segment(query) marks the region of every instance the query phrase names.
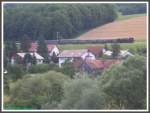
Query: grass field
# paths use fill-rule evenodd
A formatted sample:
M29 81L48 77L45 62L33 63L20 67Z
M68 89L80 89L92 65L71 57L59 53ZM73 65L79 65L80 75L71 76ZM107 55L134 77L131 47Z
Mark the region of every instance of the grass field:
M124 15L118 14L118 17L116 21L124 20L133 18L137 17L146 16L146 13L142 14L136 14L128 15Z
M147 33L147 18L146 14L136 14L132 15L127 15L125 16L119 15L118 19L116 21L103 25L90 30L88 32L84 33L78 37L77 38L77 39L86 40L91 40L104 38L109 39L116 38L133 37L137 41L146 41Z
M105 47L104 46L104 44L68 44L66 45L58 45L58 48L61 50L65 50L80 49L85 49L91 46ZM143 41L140 42L137 41L133 43L128 43L120 44L121 49L133 49L133 50L137 48L142 48L146 47L146 43L147 42ZM108 47L112 46L110 45L112 44L108 44Z

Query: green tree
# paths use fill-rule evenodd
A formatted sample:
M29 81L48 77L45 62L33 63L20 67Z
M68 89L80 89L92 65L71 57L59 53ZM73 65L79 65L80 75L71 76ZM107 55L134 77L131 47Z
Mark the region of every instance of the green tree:
M115 58L119 55L120 49L120 45L116 43L115 43L111 45L112 49L113 54L112 52L113 59L114 58Z
M59 11L58 13L58 11L53 14L52 15L53 19L52 19L53 33L53 37L55 40L57 36L57 32L58 32L63 36L61 37L68 38L71 36L73 27L68 17L63 13Z
M30 36L24 35L23 35L22 39L21 48L23 51L24 52L28 52L29 49L31 45L30 46L31 41L29 37Z
M21 79L16 82L11 84L10 87L10 92L11 102L16 105L19 106L30 106L36 109L40 109L43 105L47 103L58 102L62 99L63 95L63 83L68 79L67 76L64 75L60 73L52 71L42 74L38 74L33 77L29 76L28 78L27 76L22 79Z
M146 13L146 4L144 3L136 4L138 3L132 4L127 4L129 3L125 4L119 3L120 4L116 4L117 8L119 11L120 12L124 15L138 14L141 13Z
M6 42L4 45L4 53L6 56L7 57L10 59L12 56L12 55L16 54L18 50L16 45L15 41L8 41L10 42Z
M23 60L26 66L28 63L32 63L32 55L31 57L30 53L26 53L24 56Z
M37 52L44 57L44 61L47 62L49 62L49 58L47 45L43 36L40 36L38 42L39 45L38 48Z
M113 21L117 18L117 11L113 4L61 4L44 4L38 5L32 4L28 5L24 4L14 4L14 6L5 5L4 16L5 21L4 22L4 34L5 40L16 40L20 41L22 40L22 36L25 34L33 40L37 40L40 35L42 34L45 38L46 39L56 39L56 32L60 32L62 37L65 38L71 38L75 37L81 33L85 32L85 31L97 26Z
M82 75L82 77L80 78L71 80L65 83L64 88L64 96L63 100L62 100L60 105L57 107L61 109L63 108L64 109L103 109L105 106L105 94L104 94L98 89L96 81L89 78L87 78L87 76Z
M32 63L33 65L37 64L37 62L35 54L33 54L32 59Z
M32 65L30 69L29 70L30 73L44 73L50 70L52 68L48 65L50 64L40 64L36 65Z
M22 78L23 77L25 73L24 68L20 65L14 65L12 66L8 66L7 68L8 70L8 74L5 75L8 81L11 80L15 81Z
M6 42L4 45L4 66L6 69L8 65L12 57L12 56L16 54L18 50L15 42L13 41L8 41L10 42Z
M129 58L121 64L119 65L114 65L103 73L99 80L99 87L109 96L106 98L109 98L108 106L107 107L111 109L144 109L146 108L145 104L146 106L146 60L144 57L138 56L133 57Z
M72 79L75 74L75 70L74 67L72 63L68 61L66 61L63 65L61 69L59 70L64 74L70 76Z

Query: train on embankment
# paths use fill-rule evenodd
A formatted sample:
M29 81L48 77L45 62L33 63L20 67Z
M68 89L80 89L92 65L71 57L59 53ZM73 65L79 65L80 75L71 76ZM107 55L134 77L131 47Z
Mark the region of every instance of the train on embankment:
M127 38L123 38L109 39L100 39L90 40L86 40L72 39L67 39L53 40L46 40L46 43L53 44L98 44L113 43L133 43L134 42L134 38L133 37L129 37Z

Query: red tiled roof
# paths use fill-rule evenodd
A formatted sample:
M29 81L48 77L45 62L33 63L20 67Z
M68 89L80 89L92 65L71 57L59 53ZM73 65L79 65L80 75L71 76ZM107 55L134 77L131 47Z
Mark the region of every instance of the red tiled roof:
M31 47L29 48L29 52L33 52L37 51L38 47L38 43L37 42L33 42L32 44L31 42ZM52 50L55 46L56 45L47 44L48 51L51 52Z
M48 51L51 52L52 50L55 46L56 45L47 44Z
M120 61L116 60L86 60L86 64L92 69L103 69L107 68L111 65Z
M88 50L89 51L95 55L99 55L102 54L102 48L95 46L93 47L89 47Z
M37 51L38 45L38 43L36 42L32 42L34 43L31 43L29 50L29 52L33 52Z

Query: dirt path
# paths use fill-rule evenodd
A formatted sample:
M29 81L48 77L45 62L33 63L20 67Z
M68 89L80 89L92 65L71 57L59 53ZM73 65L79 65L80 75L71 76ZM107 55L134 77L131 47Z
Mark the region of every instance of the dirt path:
M137 17L130 19L120 21L116 21L111 23L109 23L100 27L95 28L77 38L84 40L85 39L92 39L109 38L119 38L123 37L121 38L128 37L134 37L136 41L137 40L146 40L146 33L147 35L146 28L146 24L147 26L146 20L146 16L141 16L143 17Z

